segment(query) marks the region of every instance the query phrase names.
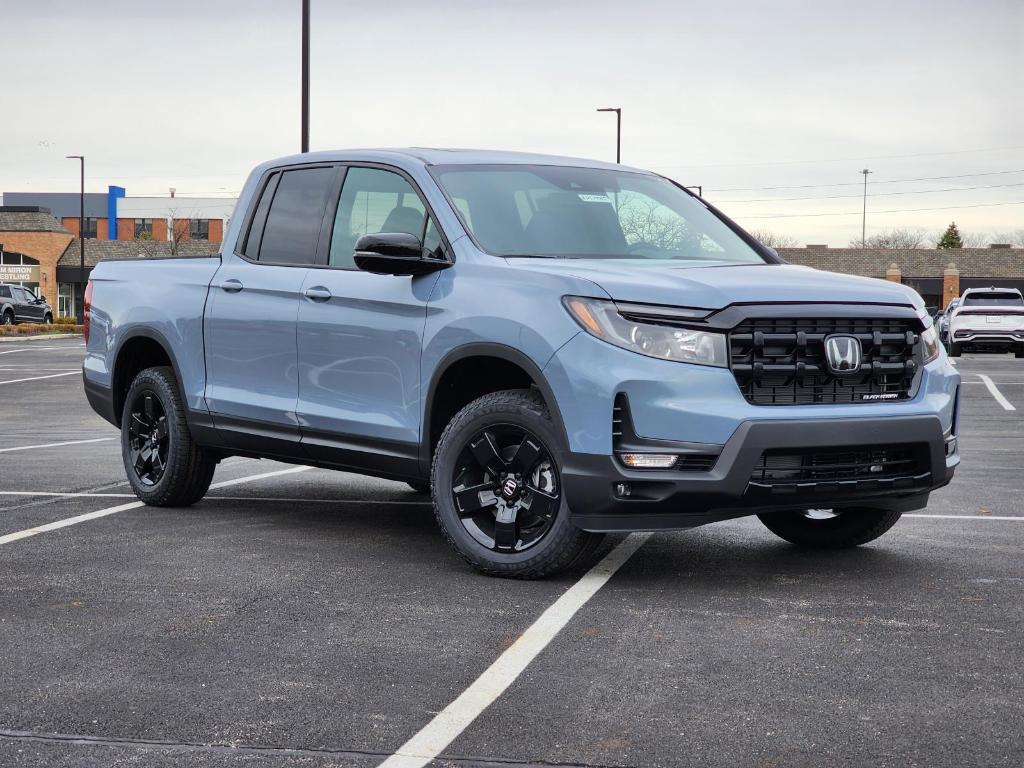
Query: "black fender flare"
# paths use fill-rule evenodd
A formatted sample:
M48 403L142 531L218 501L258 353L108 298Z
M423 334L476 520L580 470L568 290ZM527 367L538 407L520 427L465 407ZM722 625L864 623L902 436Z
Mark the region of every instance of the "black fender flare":
M111 410L116 421L116 426L120 427L121 411L123 404L117 402L119 395L115 387L118 382L119 368L122 361L121 356L126 346L131 342L141 338L147 339L156 343L160 346L170 361L182 402L185 406L187 420L191 422L191 411L188 407L179 366L172 346L164 335L155 329L140 326L129 331L119 342L111 355L113 362L111 369Z
M419 462L422 472L429 473L431 457L430 437L432 428L430 418L439 382L451 366L461 360L472 357L494 357L515 364L527 372L540 391L543 397L563 443L559 448L564 451L568 449L568 437L554 393L540 367L523 352L510 346L494 342L473 342L452 349L441 358L434 370L423 403Z

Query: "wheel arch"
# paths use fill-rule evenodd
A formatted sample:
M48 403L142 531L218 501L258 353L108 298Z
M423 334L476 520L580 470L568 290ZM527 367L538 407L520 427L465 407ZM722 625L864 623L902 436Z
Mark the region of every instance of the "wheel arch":
M179 366L172 350L172 346L160 332L150 328L137 328L120 341L115 353L111 379L111 392L113 415L119 428L126 394L131 382L140 371L146 368L161 365L169 365L172 369L182 402L187 404Z
M507 345L491 342L475 342L460 346L450 351L438 362L431 376L423 406L420 448L420 467L425 477L429 470L433 451L440 435L451 416L471 400L493 391L522 387L524 383L535 387L543 398L562 441L562 449L568 446L567 435L555 395L540 366L523 352ZM519 369L526 378L514 378L508 381L513 386L491 386L486 381L464 390L475 395L463 403L464 398L457 398L451 403L444 400L444 385L461 370L467 370L471 364L485 364L488 359ZM460 403L453 413L447 413L454 404ZM504 366L503 371L513 370Z

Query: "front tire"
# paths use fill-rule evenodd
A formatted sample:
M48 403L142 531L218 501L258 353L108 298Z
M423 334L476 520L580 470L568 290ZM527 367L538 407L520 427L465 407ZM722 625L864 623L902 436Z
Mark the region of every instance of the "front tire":
M785 540L803 547L822 549L838 549L855 547L876 539L889 530L901 518L901 513L887 510L859 508L836 510L804 510L768 513L757 515L762 523L771 531Z
M43 319L43 323L46 325L50 325L53 324L53 318L51 314L46 314Z
M125 398L121 422L122 454L127 476L135 495L149 506L188 506L200 500L209 488L217 462L216 457L193 441L186 422L185 411L172 368L162 366L144 369L134 379Z
M950 342L949 349L949 357L961 357L962 353L962 344L955 342Z
M441 437L431 468L435 516L446 540L465 561L486 575L530 579L547 577L588 560L602 540L604 535L584 532L571 523L554 448L563 442L541 397L529 390L508 390L485 395L466 406L450 421Z

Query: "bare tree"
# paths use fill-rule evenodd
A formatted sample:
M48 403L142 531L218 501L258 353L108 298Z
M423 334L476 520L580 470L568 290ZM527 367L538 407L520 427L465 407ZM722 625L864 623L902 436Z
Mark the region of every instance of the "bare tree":
M877 233L867 238L863 244L867 248L900 250L921 248L928 241L926 229L893 229L883 232ZM850 241L849 248L860 248L862 244L860 238Z
M762 229L749 230L749 232L754 238L767 247L774 248L793 248L799 246L798 238L785 234Z
M684 221L657 202L649 199L640 201L627 194L619 195L618 210L621 227L627 242L631 244L646 243L668 251L677 251L685 249L688 242L691 238Z
M974 232L963 235L963 246L966 248L984 248L991 244L1008 244L1015 247L1024 247L1024 229L1017 229L1012 231L992 232Z

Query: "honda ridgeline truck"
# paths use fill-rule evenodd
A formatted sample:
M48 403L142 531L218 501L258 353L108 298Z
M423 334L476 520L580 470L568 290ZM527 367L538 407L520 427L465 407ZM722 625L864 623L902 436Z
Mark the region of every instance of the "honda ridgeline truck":
M958 375L941 348L919 295L902 285L788 265L712 206L668 178L619 165L516 153L415 149L311 153L263 163L248 178L218 257L103 261L89 282L84 385L92 408L120 429L126 474L138 498L154 506L188 506L204 497L218 460L231 455L267 458L396 479L432 496L439 529L458 554L485 574L540 577L587 560L606 532L677 529L754 514L777 536L810 547L853 547L879 537L906 511L925 507L931 491L949 482L959 461L957 442Z

